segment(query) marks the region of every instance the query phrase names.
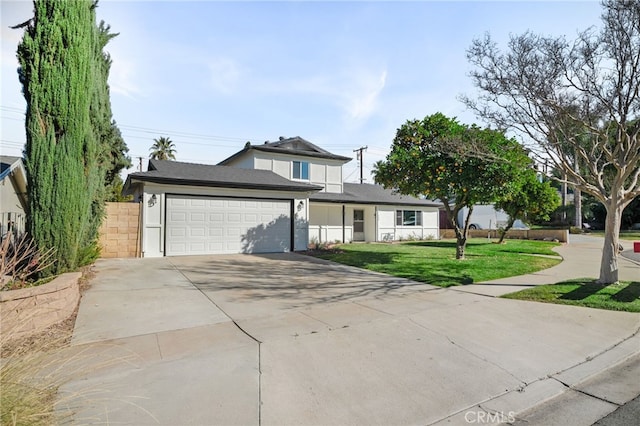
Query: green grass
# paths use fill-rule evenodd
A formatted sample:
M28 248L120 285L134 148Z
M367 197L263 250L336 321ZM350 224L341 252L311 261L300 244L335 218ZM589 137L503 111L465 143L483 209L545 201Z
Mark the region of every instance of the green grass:
M496 244L483 239L470 239L467 245L466 260L455 260L455 240L427 241L387 244L383 243L373 244L341 244L335 252L321 252L318 257L336 262L444 287L468 284L530 273L551 267L559 263L559 259L540 257L531 255L545 255L558 256L552 249L558 243L522 240L508 240L506 244Z
M620 239L640 241L640 231L620 231ZM590 233L588 234L595 236L604 237L604 232L603 230L600 230L596 231L590 231Z
M618 311L640 312L640 282L622 282L617 284L605 285L595 283L593 279L577 279L555 284L539 286L502 296L505 298L571 305Z

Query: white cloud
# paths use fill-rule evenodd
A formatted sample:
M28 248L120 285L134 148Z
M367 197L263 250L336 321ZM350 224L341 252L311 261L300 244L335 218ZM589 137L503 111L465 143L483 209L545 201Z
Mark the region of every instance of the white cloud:
M327 70L322 74L316 74L299 78L283 75L259 84L255 84L254 89L268 94L313 96L317 99L323 99L341 111L344 120L350 124L362 124L377 110L380 96L385 87L387 79L387 70L374 70L350 67L347 69L337 70ZM252 85L246 84L244 88L248 88Z
M213 58L208 61L207 65L211 76L210 82L213 89L223 94L230 94L234 92L240 79L242 73L241 68L237 62L230 58Z
M119 55L118 59L113 61L109 75L109 79L110 89L112 93L122 95L130 98L134 98L141 94L141 88L135 83L136 73L136 68L133 62L127 60L120 56Z
M356 75L357 79L354 83L356 85L351 93L347 92L346 95L347 101L346 110L349 118L356 120L363 121L370 117L377 107L377 103L379 96L386 85L387 71L383 70L377 77L370 73Z

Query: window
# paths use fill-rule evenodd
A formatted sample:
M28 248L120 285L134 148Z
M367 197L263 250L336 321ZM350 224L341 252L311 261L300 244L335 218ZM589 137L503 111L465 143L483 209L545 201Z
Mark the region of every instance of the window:
M396 210L396 226L422 226L422 211L406 210Z
M293 161L293 179L309 180L309 162Z

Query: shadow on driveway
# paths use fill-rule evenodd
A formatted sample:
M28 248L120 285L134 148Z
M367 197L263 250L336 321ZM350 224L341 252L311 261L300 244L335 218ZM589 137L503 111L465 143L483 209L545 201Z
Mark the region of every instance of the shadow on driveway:
M311 257L289 253L278 254L181 257L170 258L171 263L202 291L210 294L216 301L222 296L227 302L240 303L249 303L259 301L265 301L285 303L291 307L303 307L312 304L341 301L394 294L400 295L409 291L439 289L434 286L409 280L338 264Z

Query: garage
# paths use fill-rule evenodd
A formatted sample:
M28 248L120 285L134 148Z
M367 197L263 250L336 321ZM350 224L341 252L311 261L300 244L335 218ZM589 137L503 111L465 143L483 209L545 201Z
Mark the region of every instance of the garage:
M290 252L292 239L291 218L292 200L262 199L176 195L166 194L166 235L165 256L190 255L283 252Z

